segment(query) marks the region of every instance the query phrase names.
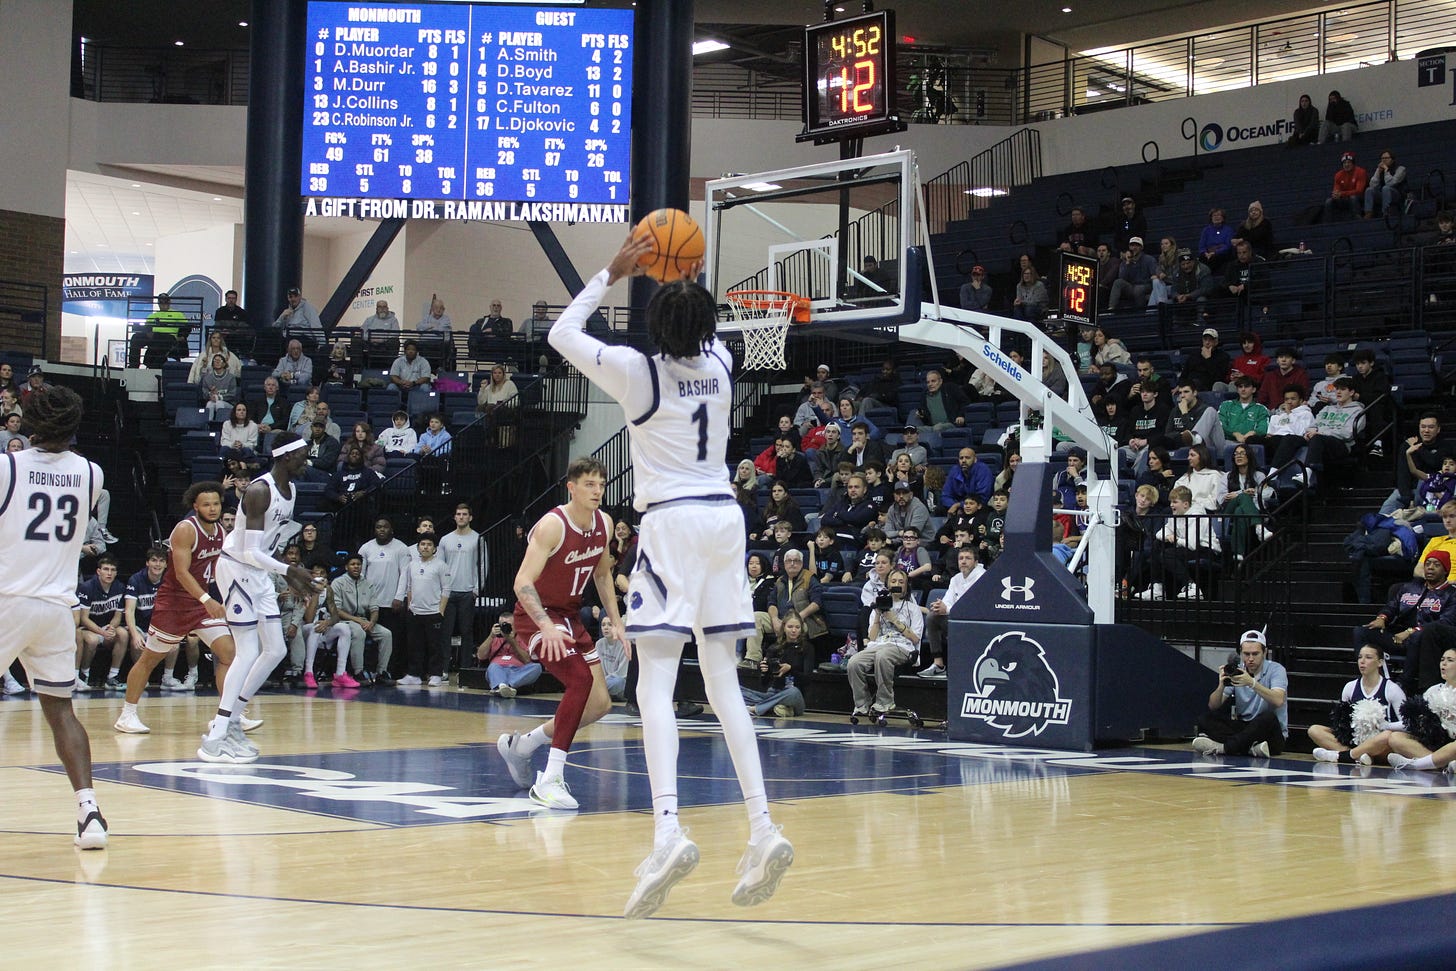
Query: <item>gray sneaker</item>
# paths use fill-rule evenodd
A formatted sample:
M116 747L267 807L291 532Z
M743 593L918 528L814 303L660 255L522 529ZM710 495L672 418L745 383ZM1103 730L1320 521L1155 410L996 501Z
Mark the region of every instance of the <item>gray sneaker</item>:
M222 739L214 739L205 737L197 751L197 757L203 761L213 763L237 764L238 760L234 748L225 735Z
M497 748L506 764L513 781L522 789L529 789L534 782L531 758L528 754L519 753L516 748L520 735L515 732L501 735L498 739Z
M240 752L251 757L246 760L251 761L258 757L260 750L247 737L238 721L229 720L228 729L226 739L233 747L235 751Z
M1196 751L1203 755L1220 755L1224 754L1224 748L1222 744L1205 735L1199 735L1192 740L1191 747Z
M516 689L511 685L502 683L497 689L497 693L498 697L508 699L516 697L517 693Z

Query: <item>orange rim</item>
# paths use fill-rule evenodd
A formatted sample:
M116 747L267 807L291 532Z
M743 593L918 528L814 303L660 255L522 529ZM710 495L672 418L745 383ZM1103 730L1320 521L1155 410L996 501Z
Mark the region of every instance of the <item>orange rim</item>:
M790 318L792 323L807 323L810 319L810 300L788 291L758 290L740 290L727 292L724 299L746 309L763 310L777 309L788 303L794 308Z

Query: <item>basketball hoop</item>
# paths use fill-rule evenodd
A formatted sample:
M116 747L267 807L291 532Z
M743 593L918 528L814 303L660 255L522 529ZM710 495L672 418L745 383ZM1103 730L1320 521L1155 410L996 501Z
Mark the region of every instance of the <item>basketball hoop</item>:
M785 344L790 324L808 322L810 318L810 300L790 292L766 290L739 290L726 293L723 297L733 309L733 320L744 338L744 354L743 369L786 369Z

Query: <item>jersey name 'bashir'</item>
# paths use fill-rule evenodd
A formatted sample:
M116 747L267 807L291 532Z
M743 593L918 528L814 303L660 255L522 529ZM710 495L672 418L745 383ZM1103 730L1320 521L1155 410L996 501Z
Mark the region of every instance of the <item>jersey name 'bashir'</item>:
M711 397L718 396L720 392L719 377L708 377L708 378L680 380L676 382L679 396L684 398Z

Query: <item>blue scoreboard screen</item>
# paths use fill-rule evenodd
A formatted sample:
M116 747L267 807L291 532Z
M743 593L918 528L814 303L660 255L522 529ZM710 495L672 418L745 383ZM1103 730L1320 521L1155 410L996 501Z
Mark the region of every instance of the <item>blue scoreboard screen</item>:
M451 3L381 4L311 0L308 9L301 191L310 214L371 218L391 217L626 222L627 216L631 121L633 13L630 9Z

